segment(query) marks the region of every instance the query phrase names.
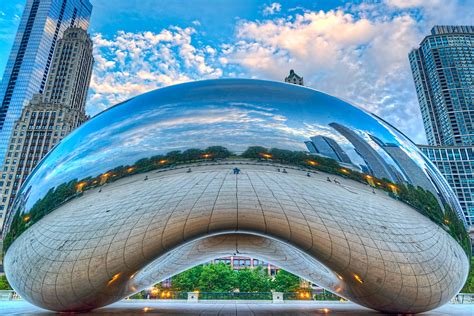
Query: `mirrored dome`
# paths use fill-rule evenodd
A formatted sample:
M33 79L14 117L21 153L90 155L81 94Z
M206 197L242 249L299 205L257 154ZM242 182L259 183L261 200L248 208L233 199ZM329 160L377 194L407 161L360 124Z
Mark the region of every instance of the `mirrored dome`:
M469 266L470 244L462 211L454 194L439 172L406 136L381 119L335 97L304 87L283 83L255 80L227 79L195 82L163 88L141 95L110 108L88 121L58 144L36 168L18 194L4 231L7 274L13 285L25 298L41 306L56 310L84 310L86 306L98 307L124 297L185 267L177 268L165 275L162 264L163 256L178 248L183 255L192 253L204 239L227 234L246 234L245 249L253 249L248 234L268 239L277 248L305 259L310 268L301 270L292 264L269 255L265 259L278 261L290 270L358 303L383 311L416 312L434 308L450 299L463 285ZM104 248L96 267L105 262L107 269L92 288L99 289L102 294L93 298L88 284L66 298L38 297L21 281L21 267L46 264L48 259L23 255L27 243L29 248L45 247L45 253L74 263L74 268L92 269L85 262ZM428 295L417 287L427 275L451 281L440 289L430 287ZM115 244L124 256L111 263L108 252ZM140 255L128 259L126 249L130 244L141 249ZM61 270L64 264L55 271L69 281L75 274ZM210 259L202 254L190 266ZM425 268L423 258L431 260ZM441 265L450 262L451 270Z

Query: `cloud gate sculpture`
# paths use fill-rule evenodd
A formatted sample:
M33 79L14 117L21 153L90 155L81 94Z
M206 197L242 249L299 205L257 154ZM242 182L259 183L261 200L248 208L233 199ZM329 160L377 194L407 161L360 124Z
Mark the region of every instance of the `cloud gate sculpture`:
M5 270L12 287L24 298L37 306L56 311L85 311L112 303L186 269L219 256L238 254L252 256L275 264L356 303L385 312L424 312L448 302L463 286L469 270L470 244L463 215L455 195L437 170L404 135L379 118L336 98L308 88L278 82L227 79L188 83L159 89L128 100L94 117L67 137L40 163L20 191L4 228Z

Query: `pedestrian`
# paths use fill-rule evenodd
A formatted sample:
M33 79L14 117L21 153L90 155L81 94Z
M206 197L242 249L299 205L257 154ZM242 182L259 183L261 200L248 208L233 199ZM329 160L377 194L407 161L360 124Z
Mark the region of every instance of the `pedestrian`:
M148 180L148 176L147 175L144 179L144 181L147 181Z

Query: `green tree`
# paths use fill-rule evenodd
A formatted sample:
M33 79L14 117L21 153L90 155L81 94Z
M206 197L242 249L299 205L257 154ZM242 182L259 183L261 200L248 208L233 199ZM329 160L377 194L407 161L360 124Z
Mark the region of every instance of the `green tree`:
M188 292L193 291L199 288L199 281L203 270L203 266L199 265L183 272L177 275L172 277L171 284L173 290L178 291Z
M269 292L271 288L271 280L267 272L262 269L262 267L259 267L251 269L248 268L237 271L237 286L241 292Z
M212 158L219 158L224 159L222 158L227 158L233 154L226 148L222 146L212 146L205 149L206 154L207 153L208 153L212 154Z
M223 263L219 263L217 264L211 264L203 266L199 281L199 287L198 287L201 292L228 292L232 291L236 288L237 282L236 271L232 270L230 266Z
M244 158L261 158L261 154L264 153L268 153L268 149L265 148L260 146L252 146L250 147L249 147L240 155Z
M294 292L298 290L300 286L300 278L284 270L279 270L274 279L273 282L272 286L275 291L280 292Z
M464 286L461 291L461 293L474 293L474 257L471 257L471 261L470 270L467 280Z
M7 280L5 275L1 275L0 278L0 290L12 290L11 286L10 285Z

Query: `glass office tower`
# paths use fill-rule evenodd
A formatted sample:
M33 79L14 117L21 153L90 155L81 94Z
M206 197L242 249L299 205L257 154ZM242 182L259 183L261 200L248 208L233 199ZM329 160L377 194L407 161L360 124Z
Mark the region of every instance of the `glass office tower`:
M422 145L418 146L439 169L457 195L472 230L474 223L474 162L473 154L474 146L474 26L435 26L431 31L431 35L426 36L421 43L419 48L412 51L409 55L410 62L423 120L429 146Z
M474 145L474 26L435 26L431 31L431 35L427 36L421 43L419 48L412 51L409 56L411 66L424 124L429 144L435 146L448 146L455 145L459 146Z
M35 93L42 93L45 87L46 81L57 41L61 38L65 29L71 26L76 26L84 29L88 28L92 7L90 0L27 0L25 7L0 86L0 161L4 160L9 140L16 120L20 117L22 110Z

